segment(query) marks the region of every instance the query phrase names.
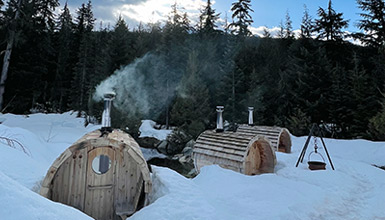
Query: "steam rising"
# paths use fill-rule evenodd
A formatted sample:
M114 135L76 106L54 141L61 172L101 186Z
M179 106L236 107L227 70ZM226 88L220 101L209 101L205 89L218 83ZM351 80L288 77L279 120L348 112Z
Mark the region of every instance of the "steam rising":
M155 113L159 114L168 102L168 97L172 95L173 89L167 89L166 87L165 78L170 71L165 70L165 64L161 55L147 54L144 57L136 59L134 62L116 71L110 77L103 81L97 86L93 99L100 102L103 98L103 94L107 92L116 92L116 98L113 104L117 108L128 115L138 115L149 117L156 117ZM174 86L177 82L168 85Z
M135 114L139 109L142 113L147 114L149 110L149 105L148 94L144 87L144 76L139 72L138 68L145 63L150 59L153 58L151 55L146 55L142 58L138 59L133 63L123 68L118 70L112 75L108 78L100 83L97 87L93 98L97 101L102 101L104 93L109 92L116 92L117 96L114 102L114 106L121 110L130 114Z
M155 52L149 53L142 57L137 59L132 63L116 71L108 78L100 83L96 88L94 96L94 100L99 101L103 99L103 94L107 92L116 92L116 98L113 103L115 107L128 116L147 118L155 120L163 113L177 95L184 97L186 96L184 86L187 83L181 83L182 76L187 80L191 74L195 74L194 77L199 77L212 89L216 88L216 84L220 82L221 77L234 68L230 65L235 47L228 47L226 38L216 41L205 41L195 40L189 41L184 44L172 44L167 47ZM226 65L221 66L221 61Z

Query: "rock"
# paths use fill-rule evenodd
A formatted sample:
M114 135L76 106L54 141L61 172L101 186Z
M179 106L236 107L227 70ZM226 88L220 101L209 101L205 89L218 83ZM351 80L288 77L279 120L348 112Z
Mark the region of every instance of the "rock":
M186 177L191 178L195 177L197 174L198 176L198 174L195 168L194 168L192 169L191 169L189 173L185 175Z
M168 148L169 144L168 141L164 140L160 142L157 146L158 151L163 154L167 155L168 153Z
M187 156L191 156L193 149L190 147L189 146L185 147L182 151L182 154Z
M193 161L192 160L191 156L188 156L186 155L179 158L179 160L180 163L191 163L191 165Z
M159 145L161 141L153 137L144 137L142 138L138 138L137 141L140 146L144 148L155 148Z
M173 160L179 160L182 156L183 158L183 154L177 154L173 156L172 159Z
M181 152L190 138L182 131L180 130L174 130L167 138L167 139L169 143L168 153L172 155L179 153L181 153Z
M194 148L195 142L194 140L191 140L187 142L185 146L186 147L190 147L192 150L193 146Z

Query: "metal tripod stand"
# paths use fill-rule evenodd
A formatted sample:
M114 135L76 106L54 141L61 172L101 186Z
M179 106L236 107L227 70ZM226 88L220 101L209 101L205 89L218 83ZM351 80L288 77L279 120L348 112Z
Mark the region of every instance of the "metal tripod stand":
M332 162L325 144L323 138L323 133L322 131L317 124L313 123L315 124L313 124L308 137L303 148L296 164L296 167L298 167L300 161L302 163L308 146L311 138L313 136L315 136L315 132L317 131L319 138L320 136L321 141L326 153L331 166L333 170L335 170Z

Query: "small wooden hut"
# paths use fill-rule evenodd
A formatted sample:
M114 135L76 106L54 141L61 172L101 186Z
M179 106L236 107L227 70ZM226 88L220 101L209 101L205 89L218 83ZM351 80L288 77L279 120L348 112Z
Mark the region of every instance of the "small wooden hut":
M75 207L94 218L99 220L118 219L131 215L138 209L144 206L151 188L151 183L149 171L147 164L140 150L139 146L131 136L119 130L113 130L112 132L103 134L99 129L84 136L70 147L63 153L55 161L48 171L41 188L40 194L48 199Z
M239 132L245 133L256 136L258 135L263 136L269 139L275 151L283 152L286 153L290 153L292 144L291 139L290 133L289 133L288 129L279 127L263 126L240 125L237 130Z
M229 169L248 175L254 175L264 173L270 173L274 172L274 167L276 163L276 159L275 152L271 146L270 140L260 135L255 135L249 132L238 131L234 132L230 131L218 132L214 130L207 130L198 137L193 149L194 166L199 173L201 167L208 165L216 164L224 168Z

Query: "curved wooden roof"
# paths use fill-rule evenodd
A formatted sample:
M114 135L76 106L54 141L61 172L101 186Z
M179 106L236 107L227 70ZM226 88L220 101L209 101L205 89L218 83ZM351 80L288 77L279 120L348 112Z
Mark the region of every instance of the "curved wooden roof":
M96 130L85 135L77 141L62 153L54 162L48 171L41 188L40 193L43 197L48 197L50 185L57 171L62 164L68 158L76 151L88 147L96 148L99 147L109 146L120 149L125 151L133 158L140 168L145 183L144 188L145 193L150 193L152 186L149 169L138 144L130 135L120 130L116 129L106 135L101 136L102 134L100 130Z
M236 132L231 131L217 132L214 130L206 130L198 137L194 146L193 151L194 164L197 171L202 164L199 163L208 163L204 165L214 164L218 164L225 165L229 168L242 173L245 163L245 158L246 158L250 148L254 142L258 141L258 140L266 142L270 147L271 145L270 140L261 135L256 135L249 132L245 132L237 130ZM276 164L276 157L273 149L271 149L273 161L275 162L272 163ZM205 159L202 159L202 155Z
M291 149L291 143L290 132L285 128L273 126L256 126L244 125L240 125L237 130L237 132L239 132L251 135L260 135L264 136L270 140L273 148L277 151L278 151L281 137L283 133L288 134L284 136L289 139L284 143L290 146L285 146L286 148L287 149ZM286 153L290 153L290 150L288 150L289 152Z

